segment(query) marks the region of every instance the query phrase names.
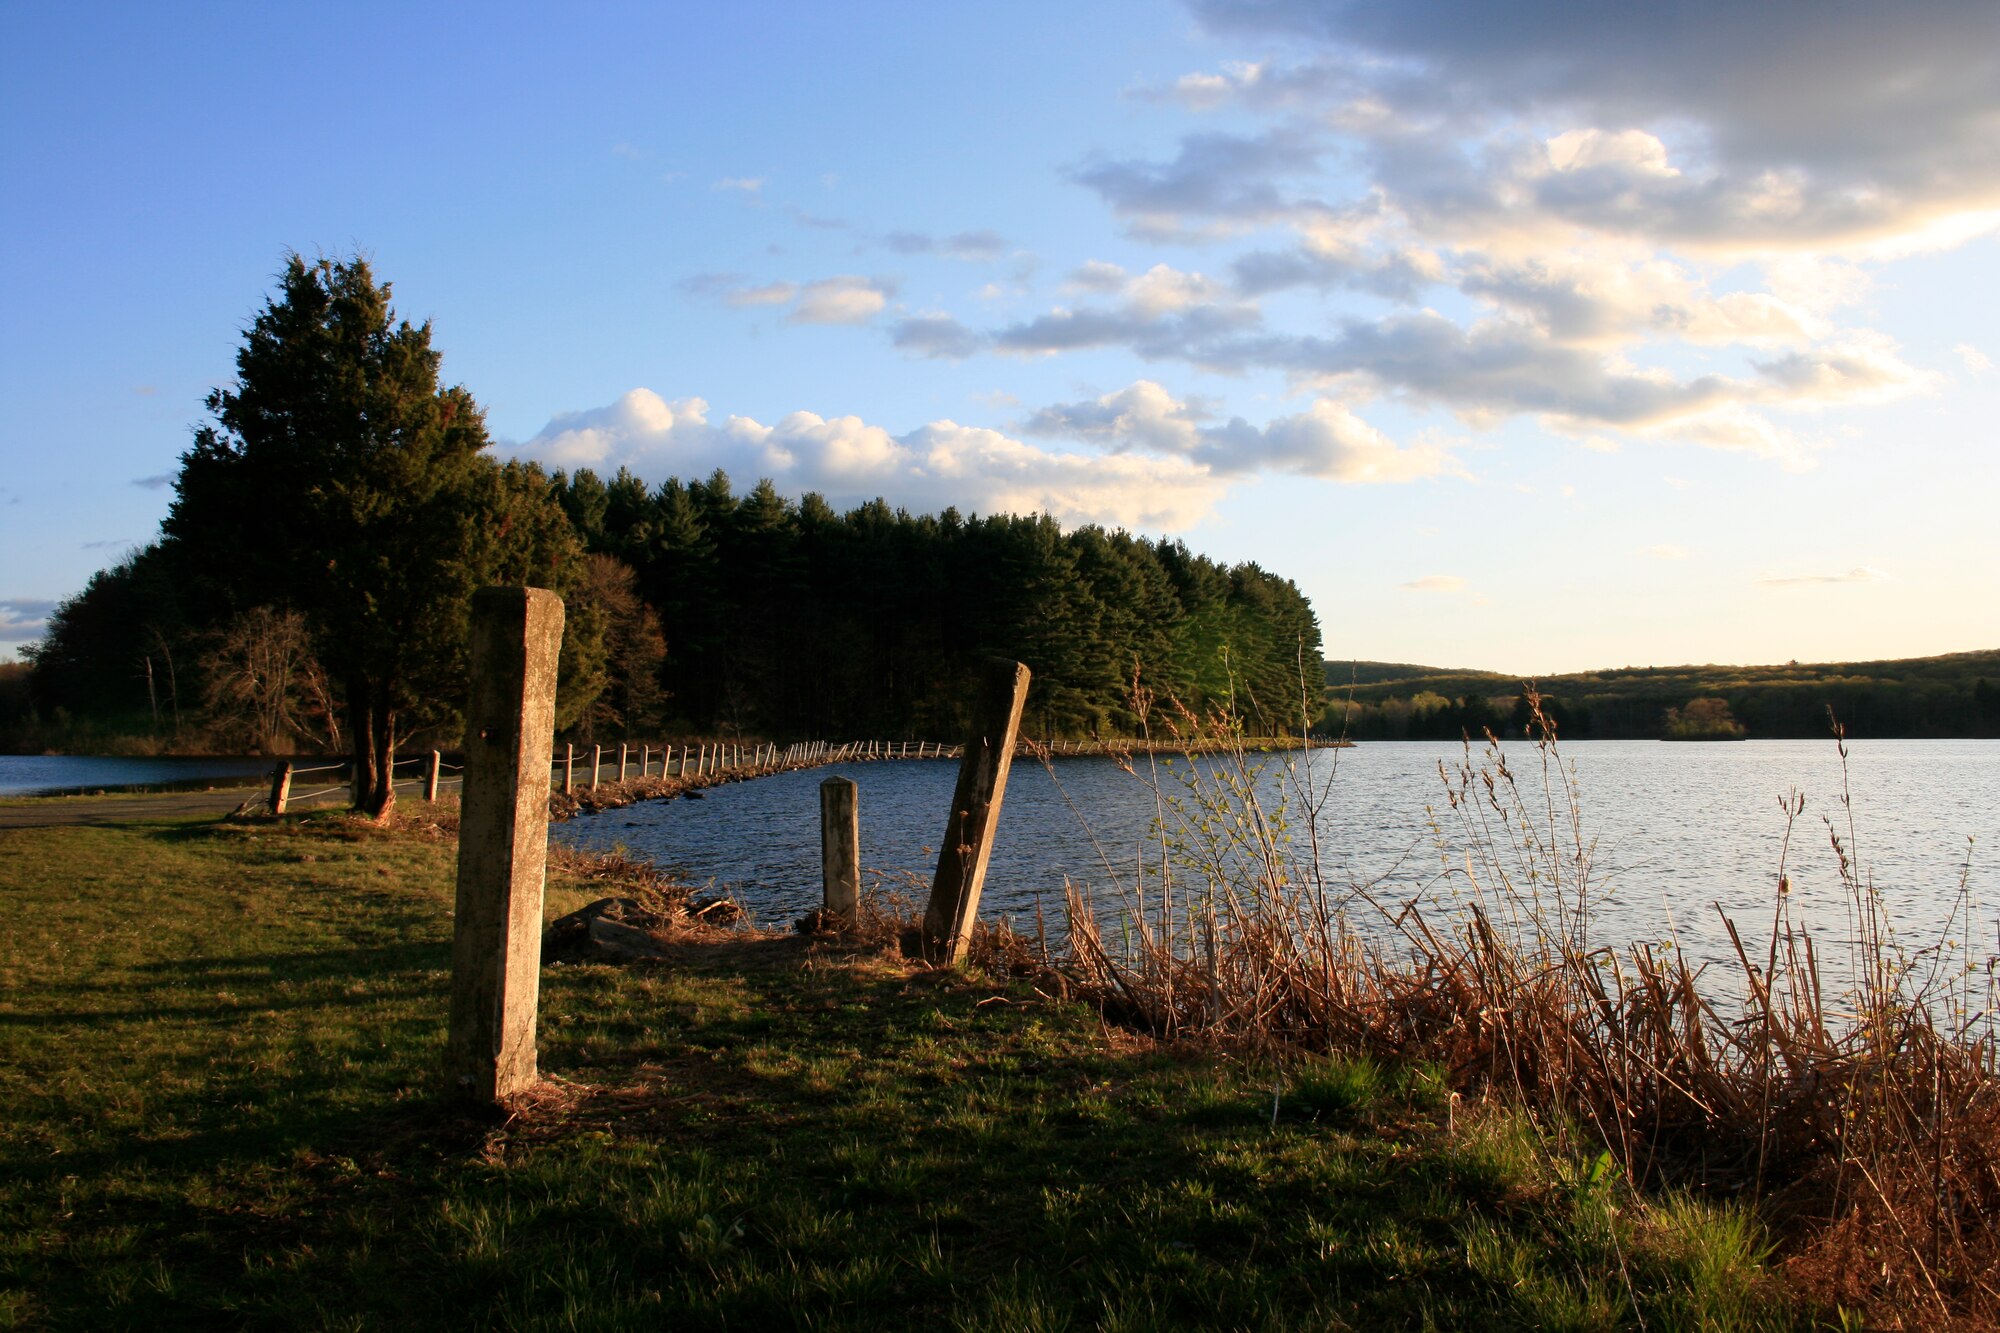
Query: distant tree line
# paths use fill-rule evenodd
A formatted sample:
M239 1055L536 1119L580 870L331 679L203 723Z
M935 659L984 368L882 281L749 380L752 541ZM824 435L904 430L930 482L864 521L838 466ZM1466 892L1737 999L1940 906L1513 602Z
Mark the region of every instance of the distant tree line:
M1091 526L1065 531L1050 517L911 515L878 499L841 514L815 493L789 501L766 480L739 496L725 474L649 486L630 473L565 475L491 457L481 411L462 387L440 387L429 327L399 322L365 261L292 258L238 353L236 383L215 393L175 482L175 499L159 538L99 573L52 614L46 635L23 652L31 667L0 674L0 743L14 749L341 751L356 758L356 805L380 812L393 800L386 767L401 743L420 737L453 744L466 685L464 652L470 592L485 583L532 583L562 592L568 609L556 720L564 735L583 742L667 735L946 739L957 735L978 658L996 653L1026 662L1035 672L1025 729L1040 738L1123 737L1145 725L1134 703L1147 692L1198 712L1227 706L1257 735L1299 730L1315 706L1321 637L1311 607L1293 583L1251 564L1223 566L1174 543Z
M1648 738L1691 735L1763 738L1820 738L1828 735L1834 718L1854 737L2000 738L2000 652L1977 652L1932 658L1815 666L1632 669L1552 678L1540 682L1543 710L1566 738ZM1463 734L1526 735L1529 712L1520 683L1489 673L1441 672L1359 683L1360 673L1348 664L1328 663L1328 694L1316 730L1361 739L1457 739Z

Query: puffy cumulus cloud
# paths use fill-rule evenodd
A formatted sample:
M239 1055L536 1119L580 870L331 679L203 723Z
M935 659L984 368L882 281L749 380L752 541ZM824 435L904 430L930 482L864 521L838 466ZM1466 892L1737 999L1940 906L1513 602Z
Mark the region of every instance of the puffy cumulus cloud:
M1414 304L1424 289L1447 280L1448 274L1438 254L1422 246L1407 246L1373 251L1358 245L1310 243L1287 249L1258 249L1237 257L1231 264L1237 290L1250 298L1290 288L1345 289L1374 295L1405 304Z
M985 508L1021 512L1047 512L1067 521L1090 521L1153 530L1181 530L1204 518L1226 490L1225 482L1189 460L1121 455L1106 456L1048 452L990 430L943 421L924 426L904 440L921 459L929 505L965 504L964 495L983 495Z
M1937 378L1906 363L1892 340L1879 333L1855 330L1825 344L1754 364L1765 380L1764 398L1793 407L1819 408L1887 403L1933 387Z
M1204 232L1216 234L1317 211L1317 207L1290 194L1280 183L1315 172L1325 149L1320 139L1296 127L1283 126L1258 134L1202 133L1185 136L1174 159L1165 163L1097 156L1070 171L1071 179L1097 193L1117 214L1127 218L1136 234L1153 239L1172 239ZM1189 219L1200 219L1203 225L1190 228Z
M948 313L916 314L896 320L890 328L890 340L895 347L915 355L932 359L961 360L973 355L985 346L985 337L966 326Z
M793 323L816 324L864 324L885 309L894 286L881 280L851 275L842 275L807 283L799 289L797 302L788 317Z
M709 273L690 276L678 284L683 292L698 299L717 300L734 309L786 308L786 322L800 324L855 325L868 323L885 309L897 288L893 280L852 275L842 275L801 283L779 280L757 283L735 273Z
M1640 335L1657 335L1697 345L1790 345L1808 341L1831 331L1825 321L1812 311L1767 292L1729 292L1718 295L1686 267L1661 257L1634 261L1573 251L1509 260L1473 256L1461 267L1457 284L1462 291L1532 319L1552 337L1567 342L1618 344Z
M20 598L0 599L0 642L19 642L38 638L46 632L48 617L55 611L57 603L51 600Z
M997 349L1015 354L1036 355L1107 346L1126 346L1146 357L1191 356L1193 347L1256 327L1262 318L1254 305L1233 299L1227 286L1197 272L1186 272L1161 263L1136 276L1115 265L1093 261L1070 275L1069 286L1117 298L1113 303L1073 309L1060 307L995 332L992 342Z
M1372 70L1365 95L1430 116L1479 114L1489 124L1559 123L1551 172L1568 176L1606 224L1620 216L1614 181L1639 190L1631 220L1718 242L1824 245L1930 231L1947 218L2000 210L2000 9L1953 0L1914 0L1891 7L1774 0L1754 5L1706 0L1677 6L1577 6L1558 0L1469 5L1460 0L1411 0L1391 6L1322 4L1315 0L1195 0L1201 20L1218 31L1304 38L1324 51L1299 72L1226 75L1206 88L1212 96L1254 105L1272 82L1349 102L1360 100L1352 70ZM1652 145L1684 139L1686 164Z
M564 470L588 468L604 473L625 465L642 474L666 474L679 465L688 442L707 439L707 402L695 397L668 402L650 389L635 388L605 407L559 414L521 448L522 455Z
M1811 447L1764 413L1883 403L1931 388L1936 378L1908 365L1886 337L1861 330L1748 364L1743 374L1705 373L1681 378L1665 368L1637 365L1617 348L1595 347L1585 335L1623 319L1647 319L1675 328L1736 320L1772 343L1804 336L1806 316L1766 301L1743 303L1686 291L1684 304L1646 306L1642 292L1568 293L1559 304L1560 284L1521 283L1516 297L1539 291L1547 324L1497 316L1463 325L1431 309L1350 322L1333 336L1264 331L1254 308L1199 306L1154 319L1131 307L1056 312L997 333L996 345L1020 352L1053 352L1093 346L1123 346L1148 359L1177 359L1220 372L1279 370L1299 383L1341 386L1345 395L1389 393L1419 404L1445 407L1476 428L1523 414L1603 448L1605 430L1758 454L1798 468L1811 463ZM1297 450L1271 457L1273 464L1297 470ZM1327 460L1317 474L1343 476L1342 465Z
M1120 391L1087 401L1043 407L1024 424L1030 433L1070 435L1109 448L1185 457L1223 476L1275 471L1348 483L1402 482L1443 475L1465 475L1461 466L1447 452L1426 443L1402 448L1339 401L1321 398L1303 413L1276 418L1259 427L1238 416L1220 425L1203 424L1214 414L1205 403L1178 401L1159 383L1143 379Z
M941 420L899 436L853 416L826 417L801 410L768 425L746 416L731 416L718 426L710 421L707 404L698 397L669 402L649 389L634 389L606 407L559 415L515 452L553 467L610 472L625 466L651 482L673 475L703 475L719 467L735 475L769 477L790 494L817 490L837 503L857 503L879 495L903 505L935 510L950 505L981 511L1048 512L1063 520L1158 530L1185 530L1205 517L1226 491L1227 481L1199 462L1180 456L1064 452L1043 449L994 431Z

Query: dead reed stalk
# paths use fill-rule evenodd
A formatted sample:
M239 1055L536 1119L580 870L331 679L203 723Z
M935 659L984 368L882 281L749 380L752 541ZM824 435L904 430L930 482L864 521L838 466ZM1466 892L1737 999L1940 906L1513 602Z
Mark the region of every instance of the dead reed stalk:
M1737 967L1733 980L1692 964L1676 941L1604 943L1592 918L1601 884L1574 774L1530 691L1539 782L1522 782L1495 738L1440 771L1445 801L1431 812L1438 893L1392 902L1376 884L1336 883L1325 873L1317 829L1326 789L1311 746L1282 760L1274 800L1230 719L1168 706L1168 731L1228 743L1126 769L1152 789L1158 815L1159 860L1118 885L1113 940L1095 903L1072 885L1066 893L1067 945L1056 963L1066 982L1134 1025L1158 1034L1436 1063L1461 1086L1500 1092L1586 1135L1635 1181L1748 1200L1782 1226L1791 1277L1813 1297L1858 1308L1883 1326L2000 1321L2000 1124L1992 959L1975 956L1976 906L1964 875L1944 937L1908 950L1857 856L1851 799L1825 828L1847 898L1849 966L1830 979L1823 940L1793 914L1787 868L1781 859L1770 922L1750 933L1723 916ZM1805 802L1787 797L1785 856Z

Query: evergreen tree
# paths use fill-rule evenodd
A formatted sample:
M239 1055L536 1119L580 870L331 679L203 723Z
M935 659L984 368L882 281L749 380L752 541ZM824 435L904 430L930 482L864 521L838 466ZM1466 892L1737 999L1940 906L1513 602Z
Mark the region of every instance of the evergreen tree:
M492 462L481 410L463 387L440 388L430 326L396 321L388 289L361 258L307 262L294 254L280 279L280 291L256 317L237 356L237 380L207 400L216 422L200 429L182 464L165 530L196 587L212 602L294 608L305 616L317 657L342 689L354 755L354 805L379 817L395 801L390 769L398 741L413 727L446 720L464 694L470 596L483 584L533 582L561 589L574 577L580 552L573 528L538 468Z

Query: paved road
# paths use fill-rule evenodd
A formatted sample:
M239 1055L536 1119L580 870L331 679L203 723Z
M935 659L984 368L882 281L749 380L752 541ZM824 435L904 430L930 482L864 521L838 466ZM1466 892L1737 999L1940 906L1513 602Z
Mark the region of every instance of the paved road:
M268 792L268 783L251 786L219 787L205 790L89 796L61 796L0 799L0 830L73 826L92 826L206 815L222 816L233 811L246 800L260 800ZM296 796L288 803L291 809L322 808L346 804L347 795L345 788L302 801ZM457 779L448 779L440 784L442 790L456 790Z

